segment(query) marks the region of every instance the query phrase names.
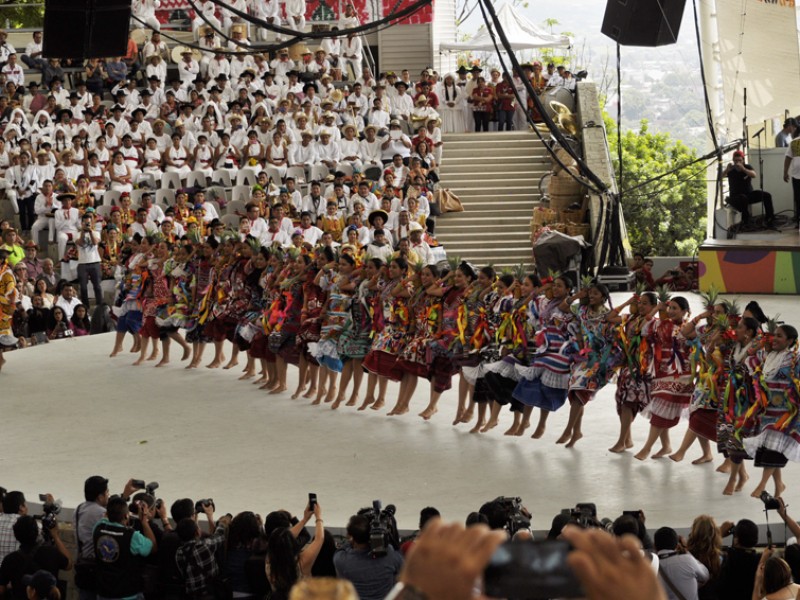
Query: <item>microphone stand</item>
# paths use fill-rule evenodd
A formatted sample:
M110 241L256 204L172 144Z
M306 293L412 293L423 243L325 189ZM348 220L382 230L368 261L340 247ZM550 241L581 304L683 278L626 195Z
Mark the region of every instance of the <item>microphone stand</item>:
M759 171L759 185L761 194L762 206L763 208L764 190L764 178L763 167L764 163L762 153L762 149L761 136L763 132L765 135L765 126L756 134L757 144L757 148ZM770 225L765 224L764 229L770 231L778 231L774 224Z

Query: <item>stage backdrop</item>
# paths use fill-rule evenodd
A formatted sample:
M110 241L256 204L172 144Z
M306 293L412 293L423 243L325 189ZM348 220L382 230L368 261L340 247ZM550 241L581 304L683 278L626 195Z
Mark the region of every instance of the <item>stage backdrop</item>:
M745 246L738 249L705 248L701 247L699 253L700 288L707 291L712 285L721 293L784 294L800 294L800 252L788 249L766 248L749 248Z
M747 91L747 120L752 123L783 115L786 109L798 106L800 95L800 57L798 53L798 39L794 0L716 0L716 7L722 71L726 122L731 138L740 136L744 113L744 87Z

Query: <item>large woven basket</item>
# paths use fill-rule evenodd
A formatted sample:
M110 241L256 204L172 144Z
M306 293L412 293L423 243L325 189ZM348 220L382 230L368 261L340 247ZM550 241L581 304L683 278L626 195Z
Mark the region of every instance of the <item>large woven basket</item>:
M588 223L569 223L566 228L567 235L575 237L580 235L584 237L584 239L589 240L590 236L591 228Z
M542 225L554 222L558 219L558 213L555 209L540 206L535 208L533 212L532 222Z

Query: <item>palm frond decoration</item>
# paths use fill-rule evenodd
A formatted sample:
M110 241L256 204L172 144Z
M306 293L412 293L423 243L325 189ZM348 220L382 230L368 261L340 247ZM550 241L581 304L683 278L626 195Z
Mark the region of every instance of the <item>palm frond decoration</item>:
M501 269L499 275L502 276L509 275L514 276L515 270L514 268L506 266Z
M187 236L193 244L200 244L202 240L199 228L198 230L197 228L187 231Z
M730 316L737 316L741 314L741 308L739 304L736 299L723 299L723 305L725 306L727 314Z
M727 330L730 326L730 322L729 318L727 314L719 314L714 317L713 325L717 328L723 331Z
M636 296L640 296L645 292L647 291L647 286L645 282L641 281L636 283L635 288L635 294Z
M587 289L591 287L594 283L594 278L590 275L585 275L580 278L581 284L581 289Z
M528 270L524 263L519 263L514 267L513 274L517 281L522 282L525 278L527 276Z
M660 303L667 303L671 298L671 291L669 287L665 284L663 285L657 286L656 291L657 296Z
M252 237L247 240L247 242L251 249L254 255L258 255L261 251L261 246L260 241Z
M451 255L453 256L448 256L447 260L449 267L450 272L454 272L458 267L462 261L461 257L457 255Z
M706 293L701 293L700 295L703 301L703 305L706 310L712 310L717 303L719 295L719 290L712 284Z
M773 335L776 333L777 329L781 322L780 319L780 314L776 314L773 318L768 318L766 324L767 332Z

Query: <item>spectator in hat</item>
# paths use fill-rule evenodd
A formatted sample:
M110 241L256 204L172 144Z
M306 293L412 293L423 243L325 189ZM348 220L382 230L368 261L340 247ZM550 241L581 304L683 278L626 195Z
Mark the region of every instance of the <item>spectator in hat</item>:
M410 132L410 125L409 121L411 113L414 108L414 101L411 95L407 94L408 84L404 81L399 81L393 85L397 91L391 98L391 110L392 114L396 115L399 121L404 123L404 129L406 133Z
M43 260L38 257L38 246L34 240L29 240L24 244L25 258L23 259L28 271L28 275L32 280L36 280L42 275L43 269Z

